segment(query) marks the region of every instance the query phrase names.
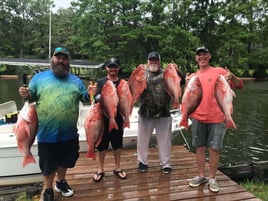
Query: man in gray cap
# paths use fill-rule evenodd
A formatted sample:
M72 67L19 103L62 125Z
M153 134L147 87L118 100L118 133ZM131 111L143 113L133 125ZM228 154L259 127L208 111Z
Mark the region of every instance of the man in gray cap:
M160 162L161 170L166 174L170 173L172 170L170 162L171 144L171 127L172 119L170 115L170 108L171 98L168 94L165 87L164 83L163 74L163 70L161 67L161 58L158 52L153 51L148 54L147 67L146 72L147 88L143 92L140 97L139 117L138 130L137 144L138 160L139 161L138 170L141 172L146 172L148 168L148 158L149 144L154 128L157 134L156 136L158 144Z

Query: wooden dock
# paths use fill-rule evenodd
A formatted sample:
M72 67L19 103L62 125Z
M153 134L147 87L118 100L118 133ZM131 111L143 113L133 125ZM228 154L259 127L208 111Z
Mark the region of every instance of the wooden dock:
M189 152L182 146L172 146L172 165L173 171L169 174L163 174L160 170L158 154L158 151L156 147L150 148L149 163L149 168L147 173L139 173L137 170L137 160L136 149L122 149L121 166L126 172L129 177L125 180L121 180L116 176L113 173L114 164L112 152L110 151L106 154L105 169L105 177L101 182L95 183L92 179L93 175L97 170L97 161L86 158L85 153L81 154L79 159L75 168L68 170L67 177L68 182L75 192L73 197L65 198L59 193L55 192L55 197L57 201L65 200L72 201L86 201L90 200L97 201L115 200L126 201L144 201L148 200L153 201L186 200L197 200L201 201L210 200L222 200L226 201L239 200L248 200L255 201L260 200L219 171L217 173L217 179L221 188L219 193L213 193L209 191L206 184L196 188L192 188L188 186L188 181L197 175L197 167L194 153ZM209 170L207 166L205 170Z

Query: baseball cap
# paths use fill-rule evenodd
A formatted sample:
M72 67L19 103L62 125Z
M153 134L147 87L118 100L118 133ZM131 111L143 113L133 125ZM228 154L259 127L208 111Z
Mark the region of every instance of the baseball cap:
M198 54L200 52L204 52L209 53L209 50L203 46L202 47L198 47L196 50L196 54Z
M159 53L154 51L155 52L150 52L148 55L148 60L153 58L161 60L160 59L160 54Z
M119 61L117 58L111 58L107 60L106 65L106 66L110 68L111 67L119 67L120 66L120 62Z
M55 48L53 55L54 56L56 56L58 54L62 54L69 58L70 55L68 50L66 48L60 47L56 47L58 48Z

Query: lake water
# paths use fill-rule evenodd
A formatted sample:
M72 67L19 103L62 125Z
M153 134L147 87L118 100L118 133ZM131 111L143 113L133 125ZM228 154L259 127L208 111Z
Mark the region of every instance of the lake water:
M247 162L268 160L268 81L245 81L244 89L240 90L235 90L236 96L234 99L234 111L233 118L237 126L237 130L227 130L224 142L224 147L221 152L221 164L240 162ZM19 96L18 91L19 86L22 85L22 81L14 79L6 80L8 79L0 79L0 103L12 100L16 101L19 110L22 108L23 102L22 98ZM183 144L184 142L181 136L179 134L174 140L174 144ZM191 135L189 131L183 133L191 146Z

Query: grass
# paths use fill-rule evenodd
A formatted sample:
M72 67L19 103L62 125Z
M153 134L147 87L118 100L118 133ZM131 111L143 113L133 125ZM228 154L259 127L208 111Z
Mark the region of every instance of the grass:
M248 181L250 180L246 181L240 184L241 186L254 195L264 201L268 201L268 184L267 184L263 182Z

